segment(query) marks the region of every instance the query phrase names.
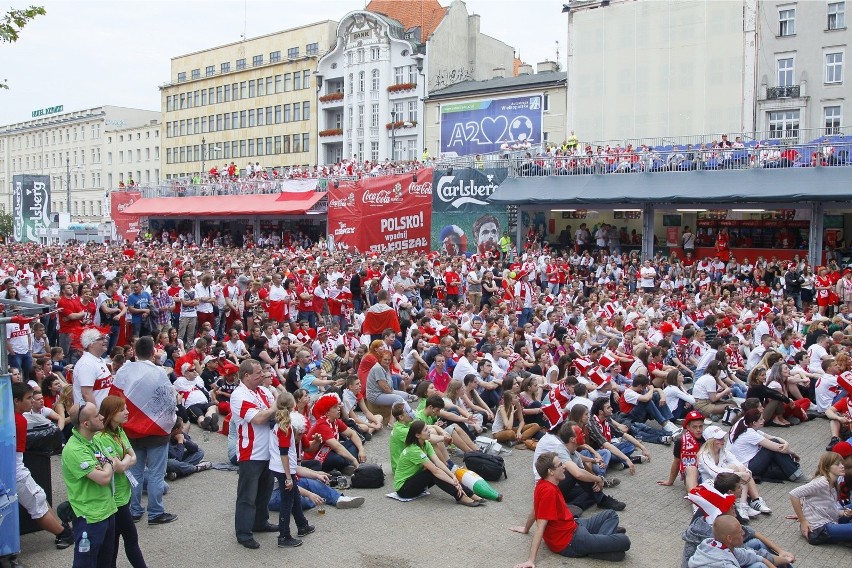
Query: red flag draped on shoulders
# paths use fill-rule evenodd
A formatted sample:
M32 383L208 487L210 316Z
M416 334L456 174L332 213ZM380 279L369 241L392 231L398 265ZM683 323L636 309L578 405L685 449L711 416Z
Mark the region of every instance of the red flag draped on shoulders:
M364 321L362 325L362 332L366 334L381 334L384 330L389 328L399 333L401 330L397 314L393 308L384 304L376 304L367 310Z
M126 400L129 416L128 420L123 426L129 438L134 439L155 436L169 436L175 422L176 402L173 388L163 370L162 380L138 380L134 367L143 363L131 363L123 366L116 374L110 391L110 395L121 396Z

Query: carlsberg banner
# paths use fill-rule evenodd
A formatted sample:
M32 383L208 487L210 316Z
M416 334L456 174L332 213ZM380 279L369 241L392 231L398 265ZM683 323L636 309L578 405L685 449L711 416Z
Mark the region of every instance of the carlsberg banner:
M40 242L40 234L42 229L46 229L50 223L50 176L22 174L13 176L13 212L13 237L16 242Z
M445 251L451 254L484 254L490 250L494 251L498 250L498 240L507 227L507 219L506 207L491 204L488 199L498 188L508 175L507 168L454 168L451 175L445 170L435 169L433 175L431 241L432 249Z

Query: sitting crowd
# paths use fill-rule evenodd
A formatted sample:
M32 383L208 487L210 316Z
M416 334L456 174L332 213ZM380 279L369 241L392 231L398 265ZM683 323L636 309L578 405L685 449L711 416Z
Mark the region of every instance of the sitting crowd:
M533 246L517 260L404 253L383 258L325 252L293 242L288 248L210 250L164 246L156 241L127 247L82 246L78 249L24 245L4 245L3 294L42 304L50 311L39 319L18 315L7 327L13 376L41 392L38 404L26 389L14 392L19 412L39 413L65 431L63 457L75 532L53 517L31 485L32 514L57 536L57 547L89 539L88 555L115 554L114 534L123 537L128 557L136 553L134 523L147 512L149 525L175 521L162 505L167 482L211 467L189 425L229 436L229 457L239 471L235 517L236 541L251 550L261 546L256 533L277 532L279 547L298 546L314 529L302 512L312 506L358 507L365 499L342 492L370 466L369 444L389 443L395 494L412 500L434 485L466 507L483 507L486 499L463 478L472 454L530 454L537 482L531 514L517 532L536 530L528 565L534 563L541 540L558 555L622 560L631 543L616 514L630 504L614 496L631 482L612 472L633 472L651 459L651 446L671 446L674 452L666 487L681 479L697 512L685 535L687 565L712 565L717 542L739 552L743 533L734 529L772 511L758 490L758 480L805 481L800 456L777 432L824 416L828 450L813 480L790 491L803 534L813 544L849 542L848 494L843 459L849 457L852 325L843 288L852 275L837 273L833 284L818 284L813 307L791 289L780 297L755 293L781 274L763 264L750 272L762 281L706 281L694 264L680 269L660 257L633 265L630 257L601 249L575 265L567 250L560 262ZM125 475L130 490L115 495L114 506L93 510L87 483L101 484ZM792 555L758 532L755 554L773 566L792 562ZM622 278L600 281L594 276L601 264L620 268ZM566 279L550 281L549 265L564 262ZM279 509L279 523L269 523L269 506ZM761 562L744 553L737 566ZM675 270L689 271L668 285ZM481 293L467 286L482 281ZM586 517L592 506L604 512ZM801 272L802 262L786 268Z

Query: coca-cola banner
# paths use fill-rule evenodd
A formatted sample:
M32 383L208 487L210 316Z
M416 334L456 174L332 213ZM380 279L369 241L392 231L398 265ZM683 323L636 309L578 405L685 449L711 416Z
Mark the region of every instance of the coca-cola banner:
M453 254L481 254L491 251L497 251L499 238L507 228L508 219L505 206L492 205L488 199L506 178L508 174L507 168L455 168L451 173L447 170L435 170L432 205L433 209L431 236L431 248Z
M348 181L328 182L328 232L337 247L375 253L390 251L428 251L430 246L430 231L432 212L432 170L428 168L401 175L366 178L353 182Z
M138 237L140 230L140 218L136 216L125 214L124 210L141 198L141 192L137 191L113 191L110 195L110 216L114 225L114 230L118 241L121 242L126 239L132 243Z

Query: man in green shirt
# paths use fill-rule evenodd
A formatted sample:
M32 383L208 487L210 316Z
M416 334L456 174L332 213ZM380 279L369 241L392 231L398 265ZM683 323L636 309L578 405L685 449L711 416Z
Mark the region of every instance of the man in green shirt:
M503 234L499 240L498 244L504 259L508 256L509 251L511 247L511 239L507 230Z
M62 452L62 471L69 502L76 517L73 524L75 546L73 568L82 567L111 565L113 559L116 504L113 494L114 461L94 438L95 434L104 429L103 419L95 404L83 401L80 405L73 405L68 411L74 428L72 435ZM80 543L84 536L89 543Z

